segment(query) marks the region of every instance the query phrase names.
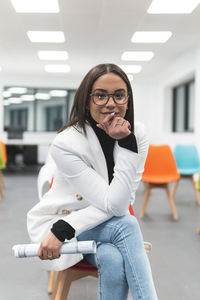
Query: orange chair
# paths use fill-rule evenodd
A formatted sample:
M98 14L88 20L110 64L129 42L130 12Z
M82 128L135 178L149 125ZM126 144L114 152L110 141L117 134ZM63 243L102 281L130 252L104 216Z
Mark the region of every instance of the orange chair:
M145 186L146 188L140 213L140 218L144 218L145 211L150 194L153 188L163 188L166 190L169 201L170 206L172 213L173 219L176 220L178 219L178 216L173 198L175 193L180 176L178 172L174 156L171 149L169 145L150 145L146 161L142 178L143 182L145 182ZM172 191L170 192L168 184L171 182L175 182Z
M4 189L5 183L3 174L1 170L3 170L5 168L7 161L7 157L6 148L5 144L1 141L0 142L0 193L3 198L4 194Z

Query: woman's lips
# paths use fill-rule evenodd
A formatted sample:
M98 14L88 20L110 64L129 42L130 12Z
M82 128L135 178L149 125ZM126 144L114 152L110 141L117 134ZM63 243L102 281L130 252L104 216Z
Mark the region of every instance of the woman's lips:
M106 115L111 114L117 114L117 112L102 112L102 114Z

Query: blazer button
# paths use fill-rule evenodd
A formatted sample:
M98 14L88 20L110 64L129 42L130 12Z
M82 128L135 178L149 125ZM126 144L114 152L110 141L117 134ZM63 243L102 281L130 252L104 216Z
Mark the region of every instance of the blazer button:
M70 211L68 210L62 210L62 214L66 214L66 215L70 214Z
M81 195L77 194L76 196L77 200L82 200L83 198Z

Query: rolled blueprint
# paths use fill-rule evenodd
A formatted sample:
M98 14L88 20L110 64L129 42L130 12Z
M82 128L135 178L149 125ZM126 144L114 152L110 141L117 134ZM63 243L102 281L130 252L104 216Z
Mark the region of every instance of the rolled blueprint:
M64 243L60 249L59 253L62 254L67 254L80 253L84 254L91 253L96 253L96 242L92 240L90 241L81 241ZM37 253L39 249L40 245L41 244L21 244L19 245L14 245L12 249L14 252L15 257L20 258L29 257L33 257L37 256Z

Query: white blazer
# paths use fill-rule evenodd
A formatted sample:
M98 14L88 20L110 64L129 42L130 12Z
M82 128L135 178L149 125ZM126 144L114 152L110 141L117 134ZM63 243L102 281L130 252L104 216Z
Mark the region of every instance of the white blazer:
M27 226L30 237L33 243L40 243L50 231L52 224L61 219L69 223L76 231L76 236L83 232L92 228L114 216L120 216L128 213L128 208L129 204L134 202L136 190L141 179L149 144L144 127L141 123L135 123L135 133L138 149L138 154L119 146L117 141L114 147L114 159L115 163L113 180L109 185L106 161L99 141L95 133L89 124L86 125L86 136L84 135L83 130L78 127L70 127L57 135L51 146L51 155L55 163L54 177L54 181L51 189L44 195L42 200L29 211L27 215ZM71 254L69 255L63 255L58 259L50 261L42 261L43 266L49 270L63 270L75 264L84 257L80 254ZM70 241L77 240L75 238Z

